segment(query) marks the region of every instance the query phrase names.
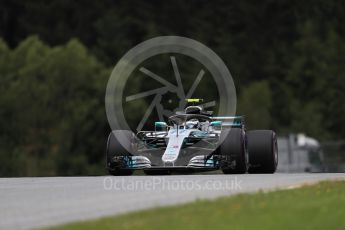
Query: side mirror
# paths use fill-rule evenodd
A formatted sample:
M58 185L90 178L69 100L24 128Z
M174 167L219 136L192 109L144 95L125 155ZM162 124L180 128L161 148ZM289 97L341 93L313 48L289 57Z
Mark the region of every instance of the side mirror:
M222 124L222 122L220 121L212 121L210 124L210 126L216 127L220 127Z
M165 122L155 122L155 131L166 131L168 126L167 127L167 123Z

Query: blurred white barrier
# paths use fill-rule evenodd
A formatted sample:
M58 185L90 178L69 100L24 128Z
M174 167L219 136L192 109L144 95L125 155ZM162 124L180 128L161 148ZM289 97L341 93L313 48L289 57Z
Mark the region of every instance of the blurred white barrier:
M281 172L345 172L345 141L319 142L315 139L302 134L290 134L286 136L279 136L278 140L279 158L277 171Z

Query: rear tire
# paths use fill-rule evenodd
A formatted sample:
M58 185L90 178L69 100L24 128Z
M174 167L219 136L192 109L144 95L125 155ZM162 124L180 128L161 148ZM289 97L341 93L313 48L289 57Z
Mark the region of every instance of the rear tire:
M232 128L229 133L225 138L223 142L220 147L220 154L229 158L231 162L235 160L235 166L227 165L223 165L222 170L224 174L243 174L247 172L248 166L248 157L246 149L245 136L244 131L240 128ZM229 164L230 162L224 162Z
M106 156L106 166L110 175L118 176L125 175L131 175L133 174L133 170L127 169L122 169L127 165L122 165L126 162L120 162L114 161L114 157L118 156L121 157L131 156L131 152L127 151L131 149L131 145L132 133L128 131L124 130L113 130L109 135L107 143ZM118 140L118 137L120 137L120 140Z
M276 170L278 162L278 157L277 140L275 132L271 130L255 130L251 131L248 131L246 135L247 135L248 144L249 162L250 166L248 172L251 173L274 173Z

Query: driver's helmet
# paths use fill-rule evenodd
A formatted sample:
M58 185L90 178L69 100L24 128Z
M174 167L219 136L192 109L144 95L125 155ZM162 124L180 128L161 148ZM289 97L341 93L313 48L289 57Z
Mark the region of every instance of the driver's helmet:
M195 119L193 119L186 122L186 128L189 129L194 129L192 128L196 129L199 128L199 121Z

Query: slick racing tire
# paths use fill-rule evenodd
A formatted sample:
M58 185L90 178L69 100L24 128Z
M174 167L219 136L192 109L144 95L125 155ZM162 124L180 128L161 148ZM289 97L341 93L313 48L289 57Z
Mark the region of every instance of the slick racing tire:
M132 154L126 149L131 149L131 145L132 133L128 131L124 130L113 130L109 135L107 143L106 154L106 166L110 175L118 176L125 175L132 175L134 171L129 169L125 169L122 167L126 167L125 162L126 161L120 160L114 160L115 157L124 157L129 156ZM118 139L120 136L120 140Z
M278 162L278 155L277 140L275 132L271 130L255 130L246 132L248 144L247 142L249 157L249 168L248 173L274 173L276 170Z
M223 161L221 167L224 174L243 174L247 172L248 166L248 157L246 149L245 134L242 128L232 128L228 134L225 138L220 147L220 154L228 159L224 163ZM235 162L235 165L231 165L232 162Z

